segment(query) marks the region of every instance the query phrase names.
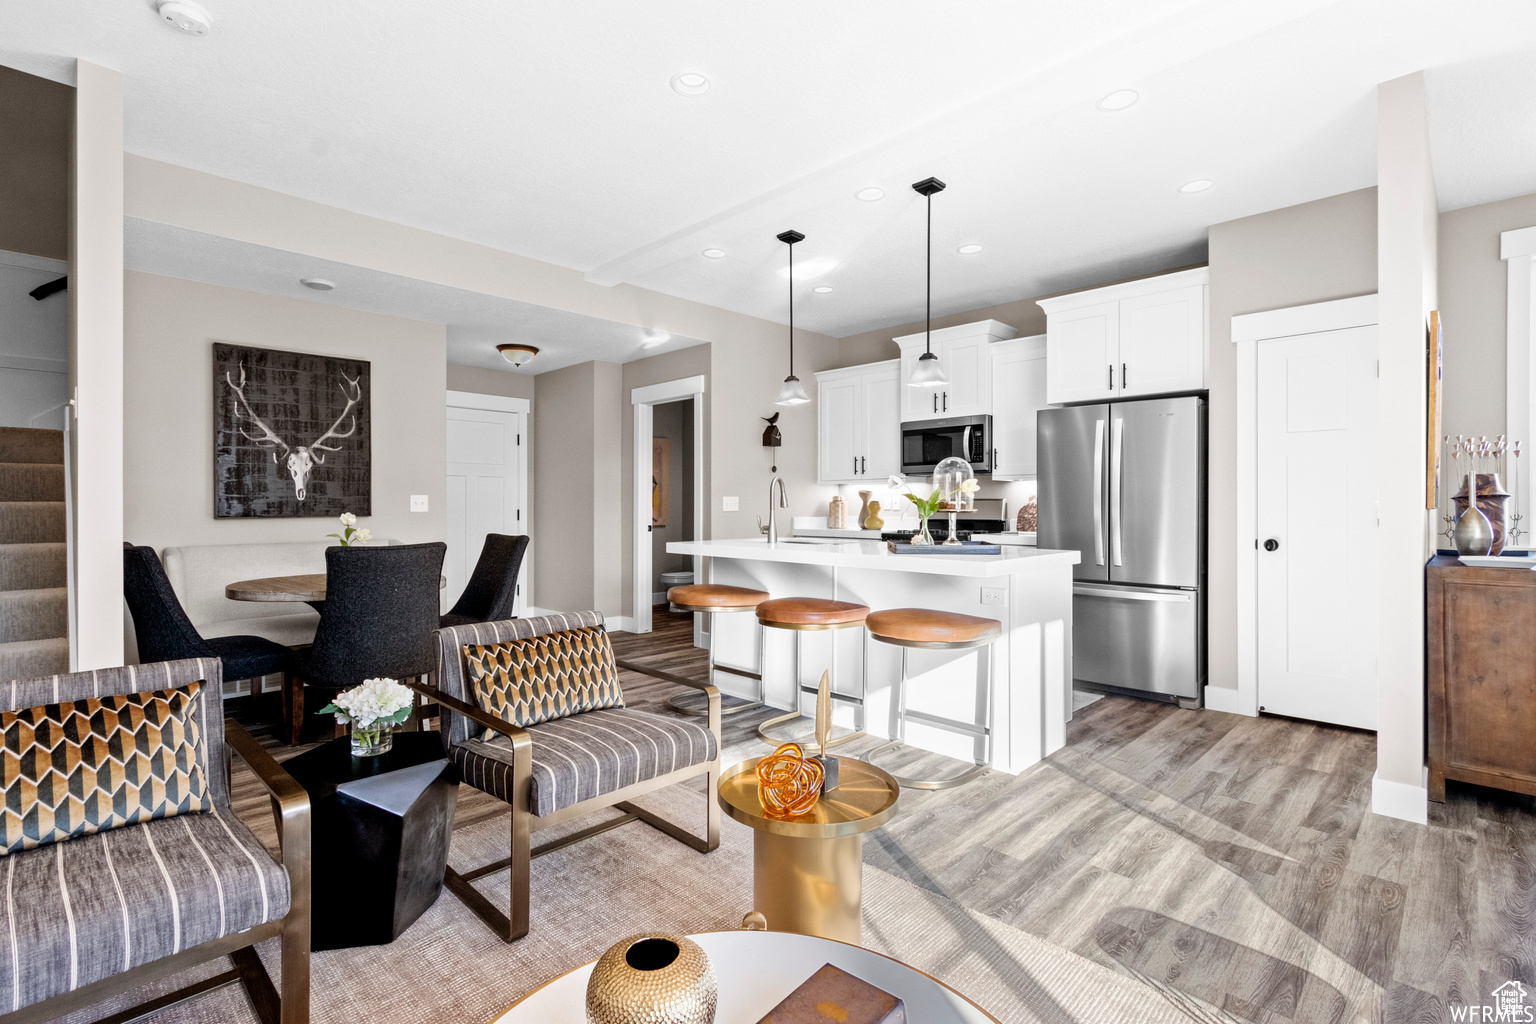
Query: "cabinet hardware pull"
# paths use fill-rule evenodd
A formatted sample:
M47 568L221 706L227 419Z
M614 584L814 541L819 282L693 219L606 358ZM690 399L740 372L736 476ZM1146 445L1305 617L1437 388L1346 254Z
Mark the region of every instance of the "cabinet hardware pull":
M857 456L853 456L853 475L858 475L859 460Z
M947 411L947 390L943 394L943 411Z
M1107 367L1108 371L1108 390L1112 392L1114 388L1113 366L1111 364Z
M936 391L933 396L933 403L934 405L933 412L936 413L938 412L938 395Z
M1128 388L1128 375L1127 364L1123 362L1122 366L1121 385L1122 389Z
M867 474L867 458L860 456L860 474Z

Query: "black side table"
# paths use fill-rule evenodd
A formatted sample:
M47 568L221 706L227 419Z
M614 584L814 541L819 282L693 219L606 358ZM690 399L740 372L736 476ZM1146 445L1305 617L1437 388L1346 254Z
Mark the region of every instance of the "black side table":
M349 738L336 739L283 762L283 767L308 791L312 804L312 949L316 951L392 943L437 900L445 873L460 774L447 758L439 732L395 733L391 751L375 757L352 757Z

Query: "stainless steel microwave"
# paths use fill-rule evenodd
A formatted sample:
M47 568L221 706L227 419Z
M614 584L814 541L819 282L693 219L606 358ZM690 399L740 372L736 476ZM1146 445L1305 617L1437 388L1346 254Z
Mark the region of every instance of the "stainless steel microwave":
M964 458L970 465L974 474L990 474L993 470L992 416L982 415L902 423L902 471L904 475L931 474L939 462L952 456Z

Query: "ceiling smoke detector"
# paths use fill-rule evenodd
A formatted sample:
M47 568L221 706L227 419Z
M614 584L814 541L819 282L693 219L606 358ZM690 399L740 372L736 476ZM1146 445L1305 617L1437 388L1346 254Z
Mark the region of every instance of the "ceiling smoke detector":
M325 279L313 278L308 278L300 279L300 283L308 288L319 291L330 291L334 290L336 286L334 282Z
M210 31L211 23L207 12L199 5L189 0L161 0L156 9L159 16L163 21L180 32L195 36L204 36Z

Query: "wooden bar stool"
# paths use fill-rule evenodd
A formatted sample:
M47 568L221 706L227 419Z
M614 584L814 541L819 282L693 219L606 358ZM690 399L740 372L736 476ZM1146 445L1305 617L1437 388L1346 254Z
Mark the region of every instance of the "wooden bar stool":
M773 737L765 730L801 718L802 695L806 693L816 694L819 688L803 686L799 680L800 633L808 631L833 631L862 626L870 609L865 605L819 598L791 597L764 601L755 608L761 627L794 630L792 671L796 688L796 710L763 722L755 729L759 738L774 746L790 740ZM864 729L864 687L858 696L835 692L836 673L835 638L832 670L833 700L853 704L856 709L856 731L827 742L828 747L839 745L860 736Z
M984 758L953 778L921 779L892 774L902 787L924 790L948 789L972 780L991 764L992 756L992 702L993 674L992 645L1002 633L1001 623L993 619L943 611L913 608L899 608L870 613L866 619L867 636L872 640L901 647L901 669L895 693L897 724L897 739L870 752L865 759L873 763L873 758L904 743L906 721L909 717L926 725L981 739L984 746ZM906 709L905 694L908 672L908 648L957 650L986 647L984 715L982 725Z
M757 672L715 664L715 615L722 613L751 612L771 597L768 593L748 588L713 584L693 584L672 587L667 592L670 609L675 612L703 613L709 616L710 642L706 682L712 685L714 674L718 671L757 681L758 697L753 701L721 693L721 716L727 716L763 706L763 687L760 664ZM680 713L697 717L707 717L708 697L700 690L669 697L668 706Z

